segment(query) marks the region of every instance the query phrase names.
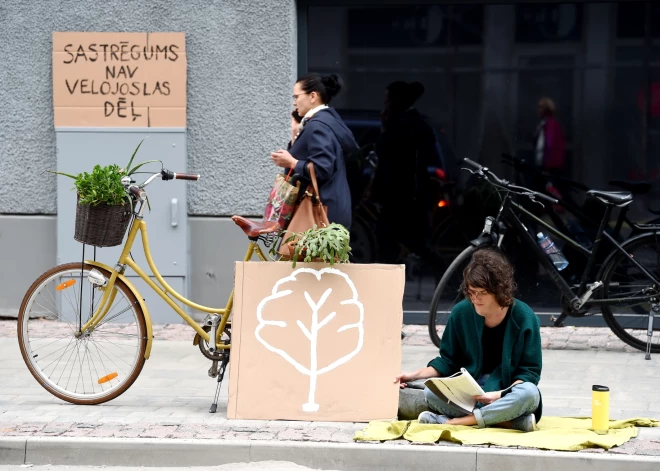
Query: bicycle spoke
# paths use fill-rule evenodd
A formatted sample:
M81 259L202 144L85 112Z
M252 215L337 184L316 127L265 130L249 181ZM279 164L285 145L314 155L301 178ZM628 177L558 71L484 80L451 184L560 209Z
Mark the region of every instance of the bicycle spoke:
M95 336L99 336L114 335L129 338L134 338L138 339L142 338L142 337L136 334L130 334L119 332L115 332L109 331L105 332L101 331L96 331L95 329L94 334Z
M98 348L95 341L94 343L99 353L99 360L100 358L101 362L104 355L108 361L109 360L114 365L115 369L123 371L122 367L118 365L108 353L107 351ZM134 366L133 365L124 360L120 358L119 357L119 361L125 363L130 367Z
M88 342L85 343L85 348L88 354L88 362L90 377L90 383L93 388L94 382L94 378L92 374L91 367L92 360L93 358L91 352L88 345L90 343ZM97 369L96 368L96 364L94 363L93 365L97 380L101 377L98 373ZM103 383L99 383L101 390L104 390Z
M60 361L62 360L68 351L71 345L72 341L75 347L75 340L73 337L66 346L62 355L57 360L57 365L56 363L54 370L53 368L53 373L54 373L58 366ZM43 370L47 370L48 367L53 364L56 360L53 360L53 361L44 367Z
M110 317L106 316L101 323L99 323L97 327L101 327L102 326L121 315L129 310L133 308L133 305L129 305L128 307L116 314Z
M118 349L130 354L131 353L127 351L122 348L118 345L113 342L110 341L106 339L104 341L111 344L112 345L118 348Z
M39 356L39 354L33 355L33 358L39 357L40 358L36 361L40 361L50 356L55 354L64 348L65 354L68 349L68 346L72 344L70 343L75 340L73 337L65 347L58 348L58 349L46 355L43 355ZM50 345L64 339L63 338L49 344ZM32 350L33 354L39 350ZM42 347L40 348L45 348L46 346Z
M108 371L110 371L105 365L105 364L101 355L101 352L97 346L95 341L92 341L92 345L97 351L99 361L100 361L103 368L104 374L107 374ZM114 364L114 366L118 369L119 369L112 359L109 360ZM103 382L101 385L103 390ZM112 383L111 382L110 387L112 387Z
M76 361L79 357L78 352L78 341L77 341L72 351L72 356L69 358L73 358L73 362L72 367L70 371L68 379L65 387L68 388L69 383L74 370L75 369ZM75 357L73 357L73 353L76 353ZM67 364L65 365L68 365L68 361Z

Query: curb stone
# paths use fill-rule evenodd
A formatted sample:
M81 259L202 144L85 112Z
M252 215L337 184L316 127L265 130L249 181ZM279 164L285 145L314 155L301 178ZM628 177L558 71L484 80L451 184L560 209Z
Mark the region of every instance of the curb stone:
M626 471L657 471L660 467L660 456L609 455L492 448L484 447L401 446L389 444L276 442L272 441L164 439L144 439L33 437L26 438L0 437L0 463L5 464L116 466L215 466L240 462L287 461L316 469L400 471L403 465L407 469L428 467L429 463L442 463L443 468L459 471L491 471L495 470L526 471L530 469L555 470L596 468L600 471L617 471L625 467Z
M25 463L26 445L27 439L18 437L0 437L0 464L6 464L19 465Z

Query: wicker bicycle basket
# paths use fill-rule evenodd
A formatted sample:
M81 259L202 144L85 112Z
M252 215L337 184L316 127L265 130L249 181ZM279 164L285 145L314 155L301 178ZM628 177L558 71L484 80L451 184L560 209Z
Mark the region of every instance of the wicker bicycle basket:
M98 247L108 247L120 245L122 242L131 218L131 206L128 201L122 205L109 205L105 204L93 205L77 203L74 239L79 242Z

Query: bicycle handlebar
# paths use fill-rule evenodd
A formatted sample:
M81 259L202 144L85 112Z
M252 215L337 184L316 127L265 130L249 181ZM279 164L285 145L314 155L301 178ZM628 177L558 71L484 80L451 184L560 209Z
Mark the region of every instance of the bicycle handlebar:
M200 175L198 174L175 173L175 179L188 180L196 181L200 179Z
M128 188L129 193L142 201L144 193L145 192L138 187L139 186L132 185Z
M498 185L503 187L511 191L530 197L530 199L537 198L552 204L557 204L559 201L542 193L537 192L524 187L510 184L509 182L498 177L487 168L475 162L468 158L464 158L462 162L469 166L480 176L488 180L492 180Z
M162 180L167 180L178 179L185 180L196 181L200 179L200 175L198 174L177 173L170 171L166 169L162 169L161 174L160 173Z
M135 182L128 177L124 177L121 182L130 194L142 200L146 199L146 193L144 190L154 179L159 178L162 180L170 180L175 179L196 181L200 178L199 174L176 173L163 168L159 173L152 174L149 178L139 185L130 185Z

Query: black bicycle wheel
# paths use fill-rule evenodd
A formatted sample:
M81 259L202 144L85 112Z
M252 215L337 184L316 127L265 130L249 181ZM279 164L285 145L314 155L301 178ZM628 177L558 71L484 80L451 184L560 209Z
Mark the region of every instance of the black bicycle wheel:
M437 286L430 306L428 326L431 340L438 347L440 347L441 338L438 332L438 326L444 326L454 306L464 298L460 288L462 282L463 272L473 255L480 247L469 246L460 253L448 267Z
M660 287L651 281L637 266L622 253L618 251L606 261L602 274L603 288L603 297L609 299L658 294L657 298L644 302L628 302L615 305L603 306L601 310L605 320L615 335L627 344L642 351L646 351L649 314L653 303L660 303ZM660 233L648 233L631 239L622 245L624 250L657 279L660 278ZM660 316L654 320L651 349L652 353L660 353L660 335L656 335L660 328Z

